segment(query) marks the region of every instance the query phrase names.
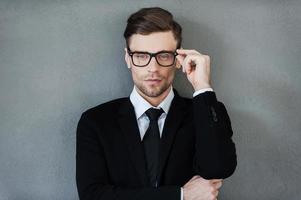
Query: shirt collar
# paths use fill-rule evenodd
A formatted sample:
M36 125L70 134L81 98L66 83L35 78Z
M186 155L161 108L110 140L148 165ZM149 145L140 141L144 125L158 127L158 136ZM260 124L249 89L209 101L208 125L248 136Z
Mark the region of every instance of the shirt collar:
M142 97L137 91L135 85L130 95L130 100L134 107L136 118L139 119L145 112L147 110L152 107L155 108L162 108L166 114L168 113L171 103L174 97L174 92L172 87L172 85L169 93L163 101L156 107L153 106Z

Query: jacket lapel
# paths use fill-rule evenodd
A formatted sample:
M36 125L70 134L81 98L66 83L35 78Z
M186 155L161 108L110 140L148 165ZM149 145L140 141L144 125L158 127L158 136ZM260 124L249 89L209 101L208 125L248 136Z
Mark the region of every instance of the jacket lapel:
M165 121L161 140L160 141L160 147L159 166L158 181L160 185L161 179L161 177L164 169L173 143L176 135L176 133L184 117L186 110L186 103L183 98L179 96L175 89L174 91L175 95Z
M124 136L127 145L129 150L131 160L139 175L143 184L148 185L148 179L146 162L143 145L140 137L139 130L135 114L133 105L128 98L121 106L119 110L118 117L118 122ZM171 105L165 121L161 140L160 141L159 169L158 176L158 180L159 186L161 181L161 177L163 172L177 131L183 119L186 112L186 103L183 98L179 96L176 90L174 90L175 95Z
M143 145L141 141L139 131L133 105L131 103L128 97L125 102L121 105L119 112L118 118L118 122L122 131L129 150L131 160L138 173L139 177L140 177L143 184L147 184L147 175L146 164Z

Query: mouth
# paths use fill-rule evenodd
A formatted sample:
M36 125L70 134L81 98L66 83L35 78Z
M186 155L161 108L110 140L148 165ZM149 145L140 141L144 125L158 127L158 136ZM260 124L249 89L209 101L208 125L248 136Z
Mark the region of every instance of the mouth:
M152 79L146 79L145 82L152 85L159 84L161 81L161 79L158 79L154 78L156 79L150 78Z

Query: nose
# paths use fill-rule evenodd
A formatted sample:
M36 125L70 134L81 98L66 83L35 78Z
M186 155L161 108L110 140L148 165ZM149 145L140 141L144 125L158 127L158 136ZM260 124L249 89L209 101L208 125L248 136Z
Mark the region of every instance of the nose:
M153 72L158 71L158 70L160 67L155 58L156 57L152 57L149 64L148 63L147 68L149 72Z

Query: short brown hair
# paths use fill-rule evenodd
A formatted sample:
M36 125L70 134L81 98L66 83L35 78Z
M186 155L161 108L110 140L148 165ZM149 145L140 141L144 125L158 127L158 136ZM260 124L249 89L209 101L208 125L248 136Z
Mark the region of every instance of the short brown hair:
M124 39L125 37L127 47L129 47L129 41L130 37L134 34L138 34L147 35L155 32L159 32L172 31L175 39L176 39L177 43L177 47L178 49L181 45L182 39L182 29L180 25L173 19L173 15L168 11L159 7L152 7L148 8L143 8L132 14L128 19L126 28L124 32Z

